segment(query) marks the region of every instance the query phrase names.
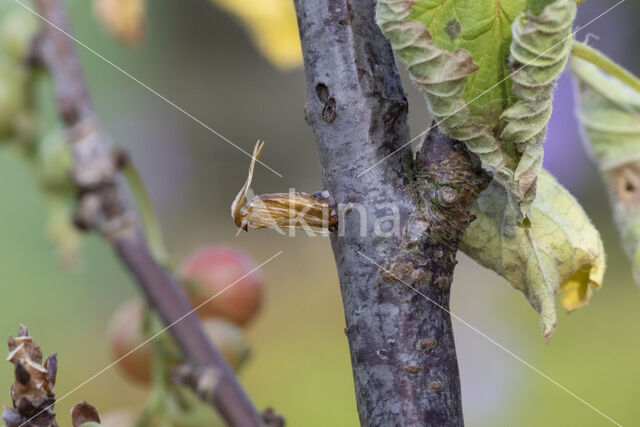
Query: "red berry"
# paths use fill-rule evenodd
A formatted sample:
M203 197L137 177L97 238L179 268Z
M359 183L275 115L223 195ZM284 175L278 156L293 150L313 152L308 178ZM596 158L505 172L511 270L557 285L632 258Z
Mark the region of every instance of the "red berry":
M116 310L110 322L108 329L108 333L112 349L114 360L122 359L116 364L123 373L141 383L148 384L151 379L150 367L152 359L153 349L153 343L150 342L139 348L132 353L125 357L130 352L147 340L145 332L144 323L145 305L139 300L132 300L126 302Z
M182 263L179 270L181 278L185 284L185 289L195 308L204 303L197 311L202 317L222 317L230 320L239 325L244 325L255 316L261 305L262 295L263 279L254 260L242 251L228 246L217 245L203 247L188 256Z
M108 332L112 349L114 360L118 361L117 366L127 377L143 384L149 384L151 380L151 367L153 362L154 342L149 342L140 347L139 346L148 339L145 333L144 323L145 307L141 300L131 300L126 302L116 310L109 325ZM250 348L244 333L240 327L224 319L206 319L203 323L204 330L209 338L234 370L238 369L248 357Z
M233 370L238 370L249 356L250 348L247 340L242 329L236 325L223 319L215 319L207 319L203 322L203 326L207 335L221 353Z

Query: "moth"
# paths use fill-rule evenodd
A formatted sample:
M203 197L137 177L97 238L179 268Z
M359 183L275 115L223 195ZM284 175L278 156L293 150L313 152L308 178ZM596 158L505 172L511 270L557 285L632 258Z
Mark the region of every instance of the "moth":
M299 228L322 232L335 230L337 226L337 220L335 209L331 206L329 193L325 191L310 194L302 192L276 193L257 196L250 201L246 202L247 194L249 193L256 162L258 161L264 147L264 142L258 141L254 149L246 182L236 197L231 207L232 217L237 227L246 231L264 228Z

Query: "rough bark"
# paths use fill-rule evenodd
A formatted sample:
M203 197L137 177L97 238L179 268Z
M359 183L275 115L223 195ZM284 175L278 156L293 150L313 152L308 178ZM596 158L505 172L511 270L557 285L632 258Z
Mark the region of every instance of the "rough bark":
M166 325L171 325L169 331L186 357L196 366L213 369L217 372L217 381L211 393L211 401L230 426L260 426L259 416L222 356L207 337L198 318L195 313L188 314L192 308L175 279L154 260L128 206L123 202L117 182L118 162L112 152L110 140L102 128L91 103L81 66L70 37L63 32L70 33L68 20L62 0L35 0L38 12L47 22L43 23L43 34L36 44L39 61L52 73L59 113L66 126L68 138L73 150L75 160L72 175L79 192L79 206L76 220L79 225L99 231L110 241L121 260L131 273L150 304Z
M427 139L417 160L413 160L409 146L401 148L410 138L406 120L407 104L390 46L374 22L375 0L295 0L302 43L307 82L306 118L313 129L322 166L324 186L339 210L338 232L332 234L332 245L340 279L360 422L366 426L413 425L463 425L460 386L451 321L448 311L449 295L458 240L470 219L468 209L489 180L462 145L439 133L434 133ZM398 230L387 238L375 232L376 219L389 215L396 208L402 223ZM400 151L361 176L364 171L395 150Z

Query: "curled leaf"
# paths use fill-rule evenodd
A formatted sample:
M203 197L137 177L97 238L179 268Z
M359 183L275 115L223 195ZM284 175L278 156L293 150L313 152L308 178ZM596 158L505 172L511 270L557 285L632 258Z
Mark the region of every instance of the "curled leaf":
M278 229L283 228L300 228L321 231L332 229L337 225L337 218L330 206L328 193L322 192L310 194L299 192L265 194L254 198L246 204L246 198L250 191L250 186L252 181L255 164L258 160L265 143L258 141L254 149L251 162L249 168L247 180L232 204L231 213L235 223L238 227L246 231L264 228Z
M542 333L549 340L556 326L555 294L562 292L561 304L566 310L571 311L587 304L594 290L601 288L605 267L604 249L598 232L593 226L578 202L548 173L542 171L539 175L538 194L531 208L531 228L515 227L516 215L508 206L508 195L505 189L494 181L480 196L471 212L477 217L466 230L460 247L462 251L482 265L505 277L514 287L524 293L531 305L539 312Z
M541 169L543 154L542 143L545 137L546 126L551 116L553 97L552 93L558 78L565 66L571 49L572 25L576 12L576 6L572 0L562 0L553 3L544 8L539 16L530 12L514 21L512 28L513 39L510 50L510 63L512 85L511 90L518 100L503 112L500 118L500 139L504 143L515 144L515 149L520 155L514 174L518 197L529 205L535 197L537 173Z
M535 182L542 158L542 142L551 110L552 88L567 59L571 42L571 26L576 10L575 0L543 0L532 2L501 0L382 0L378 2L377 21L391 42L396 53L407 65L412 79L423 88L426 98L439 126L450 136L466 143L469 149L479 156L484 166L509 193L509 207L517 212L518 223L524 223L535 194Z
M135 44L140 43L144 39L146 28L145 20L146 6L146 0L95 0L94 5L96 15L109 33L121 41L128 44Z
M572 58L570 66L578 82L578 106L577 115L583 127L588 149L600 170L609 192L616 222L624 243L625 251L633 263L634 278L640 285L640 94L616 79L605 74L595 66L580 59Z
M259 50L273 65L285 70L297 67L302 63L302 55L296 16L292 0L270 0L252 1L230 0L210 0L215 4L239 18L245 25L250 32Z

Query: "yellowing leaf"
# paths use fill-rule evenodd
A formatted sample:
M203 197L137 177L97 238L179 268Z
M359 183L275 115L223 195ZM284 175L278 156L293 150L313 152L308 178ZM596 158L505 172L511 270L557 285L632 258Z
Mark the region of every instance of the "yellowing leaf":
M562 292L561 304L569 311L586 305L594 289L601 289L605 266L604 249L598 232L593 226L577 201L546 172L540 172L538 183L538 194L531 208L531 228L515 227L516 216L508 206L508 194L505 189L494 181L482 194L472 209L472 213L477 216L465 232L460 249L482 265L493 270L505 278L517 289L524 293L531 305L539 312L542 333L549 340L556 326L555 294Z
M257 1L235 0L210 0L215 4L238 17L247 27L261 53L272 63L282 69L289 69L299 66L302 62L302 56L296 17L292 0L263 0Z
M577 58L571 58L571 69L578 81L578 117L584 129L588 146L594 160L598 166L607 185L612 201L615 219L623 239L626 252L632 261L635 280L640 284L640 94L616 79L600 71L597 67Z
M542 144L551 112L553 87L567 60L571 47L571 27L576 11L575 0L378 0L377 22L390 40L395 52L407 65L412 79L421 86L439 126L450 136L464 142L482 161L483 167L494 173L494 180L472 209L477 218L466 231L460 248L474 259L503 276L525 294L531 304L540 314L543 334L549 339L556 325L555 293L563 291L562 305L569 311L586 304L594 288L601 287L605 266L603 249L599 235L578 203L548 174L538 174L542 161Z
M640 94L617 80L600 71L596 66L576 58L571 59L571 70L578 80L578 109L577 114L588 136L589 145L600 168L605 171L610 171L624 164L640 160Z
M482 160L484 168L493 172L495 178L509 193L509 205L516 210L519 223L524 221L535 195L535 180L542 161L542 142L551 112L552 89L567 60L571 43L571 27L576 11L575 0L379 0L376 20L391 42L396 53L407 64L412 79L423 88L430 107L439 125L448 135L464 142Z
M94 4L95 12L100 21L107 30L115 37L126 43L133 44L141 42L145 34L145 26L146 0L95 0Z

